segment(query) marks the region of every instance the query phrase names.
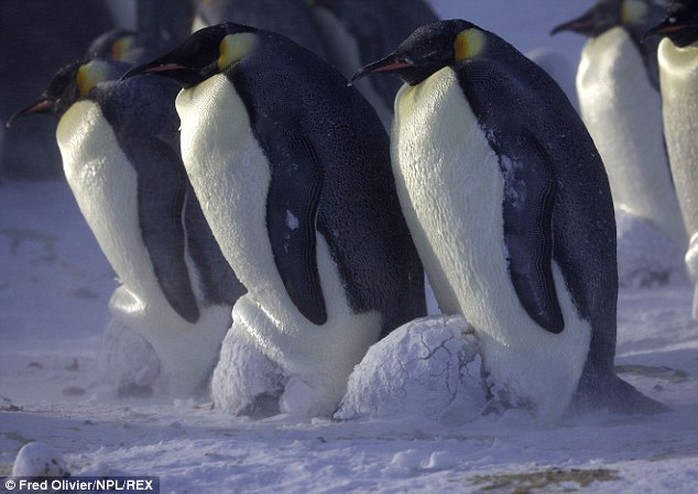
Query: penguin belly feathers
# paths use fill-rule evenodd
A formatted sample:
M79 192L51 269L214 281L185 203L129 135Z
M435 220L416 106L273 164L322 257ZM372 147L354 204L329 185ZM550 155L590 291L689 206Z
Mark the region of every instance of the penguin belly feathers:
M614 200L617 207L637 217L646 219L665 232L680 248L686 244L686 233L683 225L665 149L660 95L647 76L647 71L635 44L624 29L616 27L588 42L583 51L577 77L577 91L581 115L600 152L605 163Z

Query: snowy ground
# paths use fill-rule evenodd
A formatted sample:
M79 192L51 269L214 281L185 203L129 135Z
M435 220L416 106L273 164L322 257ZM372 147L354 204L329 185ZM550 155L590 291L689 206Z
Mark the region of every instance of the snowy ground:
M621 417L601 414L568 421L557 427L541 427L513 411L499 418L489 417L450 427L425 418L365 419L344 422L283 416L260 421L231 417L212 409L209 402L171 402L148 399L120 400L99 385L98 352L101 332L107 320L106 302L115 285L109 268L78 213L67 186L58 182L0 184L0 389L0 476L9 474L19 447L31 441L40 440L62 452L72 473L82 475L161 475L163 492L257 492L368 492L479 492L560 492L571 489L587 492L694 492L698 485L698 327L689 315L690 287L680 280L668 287L623 291L620 300L618 365L622 366L623 376L650 395L672 407L675 411L658 417Z
M620 294L618 364L621 375L650 396L670 406L673 412L655 417L619 417L602 413L566 421L556 427L542 427L516 411L455 425L410 416L340 422L284 416L258 421L224 415L205 401L165 401L154 399L119 399L98 384L100 335L108 320L107 301L117 283L79 213L66 185L58 182L0 183L0 476L9 474L21 446L39 440L57 449L65 457L69 470L76 475L160 475L162 492L275 492L304 493L327 492L567 492L698 493L698 325L690 318L691 288L679 275L666 286L623 290ZM434 0L443 16L468 18L513 40L525 51L544 45L551 27L583 11L591 2L532 1L528 2ZM582 40L562 34L556 44L572 64ZM504 17L495 15L503 9L520 9Z

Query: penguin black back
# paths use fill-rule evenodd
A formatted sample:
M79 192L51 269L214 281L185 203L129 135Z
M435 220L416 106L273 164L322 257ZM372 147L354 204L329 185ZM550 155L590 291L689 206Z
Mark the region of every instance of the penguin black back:
M164 56L136 69L128 75L151 72L166 74L187 89L221 72L232 83L249 116L252 133L267 157L271 174L271 182L266 200L266 223L276 266L291 300L305 317L316 324L324 324L327 315L315 259L315 230L323 235L344 282L350 307L358 314L378 308L385 314L383 333L425 312L421 266L399 207L390 165L389 140L375 112L355 89L347 86L347 80L315 54L277 34L233 23L225 23L193 33L188 42ZM299 225L289 228L289 217ZM404 300L398 303L386 302L397 298ZM406 293L391 293L398 288Z
M520 188L533 182L546 189L541 195L552 207L534 208L552 213L552 218L535 219L538 224L552 223L554 242L546 243L546 248L552 247L552 257L560 266L580 317L592 320L592 328L615 323L615 299L618 287L616 269L588 269L595 264L601 266L616 265L615 223L611 196L603 164L588 133L565 94L545 72L496 35L489 33L484 53L475 59L463 62L455 68L459 82L483 128L490 130L487 140L500 157L510 157L512 166L504 158L500 162L507 187L512 192L504 202L516 202L524 190ZM505 225L509 225L512 238L507 244L509 249L517 245L516 238L531 233L518 230L517 226L530 224L518 216L528 208L505 207ZM540 158L526 161L537 166L516 167L515 160L522 153ZM542 266L523 266L522 271L544 273ZM542 286L551 287L552 275L546 272ZM542 181L532 181L528 174L547 177ZM531 134L530 129L539 129L538 136L548 136L544 140ZM564 190L569 184L578 184L575 191ZM592 204L585 199L591 196L598 198ZM582 212L572 220L571 211ZM580 232L594 233L581 239ZM512 265L512 276L516 277L517 267ZM487 57L490 49L497 56ZM593 334L608 334L607 329ZM527 291L522 285L519 295ZM497 102L492 98L492 94L497 94ZM615 344L603 348L613 349ZM577 230L568 226L576 225Z
M273 166L271 191L278 190L272 182L287 180L295 158L309 158L315 165L305 172L313 175L310 181L315 184L312 191L299 191L297 201L317 205L317 230L330 240L331 252L344 280L352 287L348 294L351 306L358 313L386 306L382 295L374 290L380 286L396 286L394 282L376 283L374 279L386 270L373 265L370 245L357 236L346 234L337 239L337 231L354 232L370 238L384 238L386 230L391 232L391 246L385 245L380 250L395 257L386 265L397 266L397 262L413 249L409 233L402 219L395 224L394 214L399 208L391 170L388 138L375 112L338 72L326 70L324 61L306 50L291 45L283 38L259 32L267 48L286 57L285 63L270 64L262 57L249 57L230 67L226 74L235 85L247 107L256 137L268 153ZM268 200L268 221L272 231L286 221L278 212L284 210L272 193ZM401 266L410 277L419 278L421 270L415 254L407 265ZM411 314L397 318L403 323L424 311L423 302L415 298L413 307L407 309ZM339 224L356 217L371 217L372 221L354 225ZM275 94L285 91L287 104L274 104ZM366 197L381 197L385 207L365 201ZM397 279L403 276L396 272L385 272L385 276ZM295 269L291 260L287 266L279 266L280 270ZM353 258L351 270L344 259ZM290 150L284 146L287 142L296 143ZM324 136L311 141L305 136ZM314 81L311 85L295 81ZM297 177L305 183L308 177ZM268 109L263 115L258 108ZM394 321L392 315L385 320Z

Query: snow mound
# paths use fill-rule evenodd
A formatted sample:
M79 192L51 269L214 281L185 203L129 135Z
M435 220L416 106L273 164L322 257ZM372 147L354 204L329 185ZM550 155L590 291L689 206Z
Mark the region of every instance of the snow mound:
M649 221L630 214L622 210L616 210L618 263L619 281L621 288L636 288L655 287L681 281L686 282L686 272L683 261L683 250L660 229Z
M460 425L478 417L485 403L485 395L481 381L477 338L471 326L460 316L432 316L412 321L402 326L371 347L360 364L356 366L349 379L347 392L335 417L342 420L358 418L378 418L414 416L430 419L444 425Z
M12 476L17 477L65 477L69 475L66 462L60 453L52 447L39 441L26 444L19 451L15 460L12 471Z
M160 362L151 344L136 332L112 318L107 326L103 338L100 360L102 367L103 380L106 385L116 387L119 397L140 396L150 396L153 391L153 387L160 373Z
M279 399L286 385L286 379L281 368L268 358L249 336L242 319L233 313L233 324L223 341L219 360L213 373L211 391L214 407L235 415L246 415L262 417L273 415L280 412Z

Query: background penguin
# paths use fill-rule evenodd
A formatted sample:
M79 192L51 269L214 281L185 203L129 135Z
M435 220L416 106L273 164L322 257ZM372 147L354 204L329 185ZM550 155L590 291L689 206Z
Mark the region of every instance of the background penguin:
M657 43L642 43L642 37L646 29L661 18L665 2L654 0L600 0L584 16L554 28L553 34L567 29L591 37L583 49L577 75L577 91L581 116L600 152L608 174L615 206L622 211L647 220L670 237L680 250L685 248L687 241L665 149L656 59Z
M115 30L131 31L136 36L130 51L128 61L142 61L153 57L171 48L189 35L194 21L194 0L105 0L114 18Z
M309 0L309 4L318 29L328 53L329 60L347 77L351 76L356 68L378 58L402 41L417 27L438 20L437 16L426 1L420 0ZM390 127L392 120L394 98L400 86L398 81L391 78L366 80L355 85L374 107L386 127Z
M137 36L136 32L130 30L119 28L115 28L103 33L92 41L86 52L85 59L89 60L95 58L111 60L123 62L135 62L138 57L134 50L137 45Z
M137 78L124 82L112 81L123 74L130 65L105 60L93 60L86 63L77 62L60 70L38 102L17 114L54 113L60 117L56 135L63 159L65 175L81 210L105 255L122 283L112 296L109 307L115 322L136 331L153 346L159 360L160 372L159 383L165 391L176 396L188 396L199 389L210 375L223 337L230 326L232 304L245 291L220 253L188 182L178 151L178 120L172 103L179 87L164 79Z
M127 74L155 73L176 79L184 88L175 102L181 119L182 151L187 172L224 254L249 292L234 305L234 330L280 367L289 380L302 385L309 392L301 411L311 415L332 414L345 391L348 375L372 343L403 323L425 314L423 271L400 209L390 166L389 139L373 109L345 79L321 59L282 36L246 26L228 23L200 30L176 50ZM257 396L241 396L227 408L240 414Z
M673 2L668 10L666 19L647 34L664 36L659 46L658 57L660 72L664 127L670 163L683 219L690 241L685 260L690 275L694 283L698 285L698 197L696 193L698 187L698 1L681 0ZM698 287L694 293L693 306L693 316L698 320Z
M614 218L610 191L602 163L590 137L564 93L545 72L496 35L463 20L449 20L420 27L390 55L359 70L353 79L379 72L398 74L406 83L397 95L392 147L393 166L402 208L442 311L463 314L478 334L489 389L496 400L513 406L531 406L541 421L559 420L576 393L579 405L605 406L628 412L663 409L613 374L615 348L617 283Z
M195 0L196 6L196 14L193 27L194 31L207 27L230 21L266 30L272 31L285 36L323 58L327 58L325 48L314 24L305 0Z
M113 28L115 23L128 20L131 24L118 26L132 31L138 35L137 51L144 54L145 43L153 37L152 26L157 25L157 39L161 42L177 42L190 33L193 16L192 0L113 0L72 0L68 3L47 1L1 0L0 6L0 78L3 90L0 96L0 119L5 120L16 108L17 101L28 101L44 89L43 83L52 77L61 66L82 56L86 46L100 34ZM25 122L20 129L8 129L5 144L0 151L0 179L62 179L61 158L55 141L53 124L42 119L32 119ZM131 7L133 12L122 20L114 15ZM162 46L158 45L157 54L162 53ZM152 52L146 56L151 57L156 55Z
M44 85L66 61L74 60L82 56L85 46L98 35L111 27L109 13L102 3L91 0L71 0L69 9L63 2L14 0L0 0L0 88L0 119L6 121L16 109L18 101L29 101L45 89ZM60 153L55 143L53 123L42 119L33 119L25 122L20 128L6 128L6 139L0 154L0 180L55 179L62 177Z

